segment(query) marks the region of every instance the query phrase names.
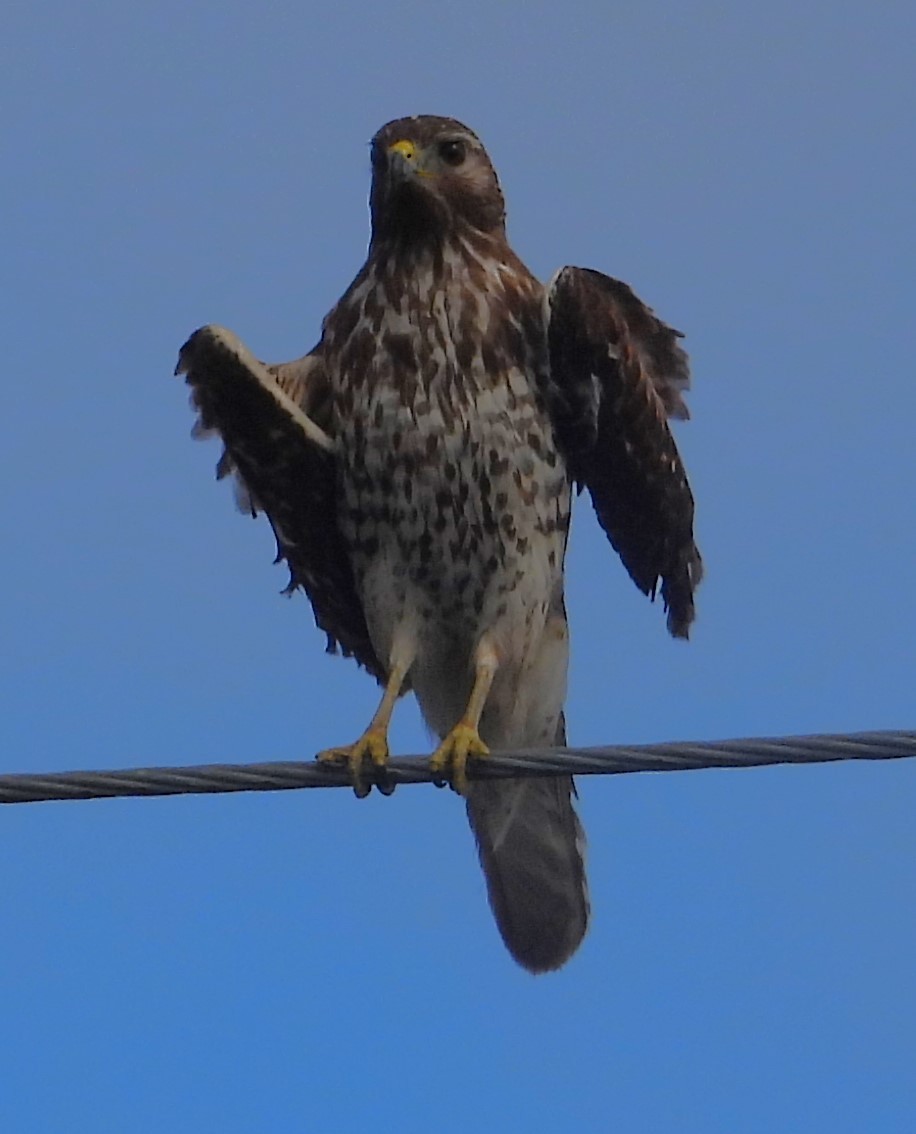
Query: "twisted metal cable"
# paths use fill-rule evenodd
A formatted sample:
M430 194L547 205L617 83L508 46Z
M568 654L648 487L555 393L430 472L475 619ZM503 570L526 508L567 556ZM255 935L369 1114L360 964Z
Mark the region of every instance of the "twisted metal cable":
M880 731L859 733L597 747L506 751L469 764L468 773L471 779L565 774L590 775L813 763L846 760L877 760L916 756L916 731ZM311 762L275 762L52 773L0 775L0 803L11 803L98 798L285 790L299 788L352 786L348 769ZM387 791L400 784L435 782L425 757L392 758L380 785Z

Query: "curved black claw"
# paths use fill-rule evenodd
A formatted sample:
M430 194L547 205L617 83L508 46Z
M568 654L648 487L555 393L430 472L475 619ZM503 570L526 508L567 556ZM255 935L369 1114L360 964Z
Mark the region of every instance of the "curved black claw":
M383 796L389 797L393 795L398 784L393 780L387 767L374 766L374 771L373 784Z

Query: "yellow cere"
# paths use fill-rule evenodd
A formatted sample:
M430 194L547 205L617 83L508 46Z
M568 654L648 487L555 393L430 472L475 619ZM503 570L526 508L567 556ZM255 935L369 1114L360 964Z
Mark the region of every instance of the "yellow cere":
M413 142L406 140L401 140L389 146L389 153L398 152L405 158L412 161L417 157L417 149Z

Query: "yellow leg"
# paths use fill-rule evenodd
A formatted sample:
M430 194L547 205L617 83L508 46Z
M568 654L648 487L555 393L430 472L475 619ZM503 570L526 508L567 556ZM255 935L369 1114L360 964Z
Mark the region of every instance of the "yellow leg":
M380 703L369 725L361 737L352 745L331 748L321 751L316 758L320 763L347 764L351 772L354 790L358 798L363 798L369 794L372 786L364 783L362 773L367 759L377 771L382 771L388 763L389 751L387 735L393 711L408 671L409 665L398 664L393 667ZM386 788L379 783L379 787L383 794L392 794L394 787Z
M468 758L486 757L490 752L479 734L480 719L498 667L498 660L495 650L485 635L477 649L475 660L475 680L467 705L461 719L441 742L430 759L430 768L433 773L448 773L453 790L463 795L467 795L468 783L466 770Z

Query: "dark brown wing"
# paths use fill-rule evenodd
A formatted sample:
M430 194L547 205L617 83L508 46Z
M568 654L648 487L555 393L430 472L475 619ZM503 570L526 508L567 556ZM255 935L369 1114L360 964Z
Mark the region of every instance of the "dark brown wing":
M233 333L214 325L197 330L181 349L176 373L184 373L199 415L195 436L219 433L226 447L217 467L218 478L234 473L241 482L240 505L253 515L265 511L273 529L278 547L277 561L285 559L290 569L289 591L301 586L310 599L318 626L328 635L328 648L353 657L381 681L385 677L369 638L364 614L355 586L348 555L336 521L335 461L333 440L322 427L329 422L327 387L320 356L314 353L294 362L272 366L258 362Z
M566 267L557 274L548 290L548 333L551 379L548 397L559 443L567 459L572 478L589 490L600 522L635 584L653 598L659 585L668 615L668 629L674 636L686 638L695 613L693 594L702 574L702 561L693 536L694 503L687 477L668 424L668 417L688 417L682 394L689 384L688 359L677 340L681 335L657 318L626 285L592 270Z

